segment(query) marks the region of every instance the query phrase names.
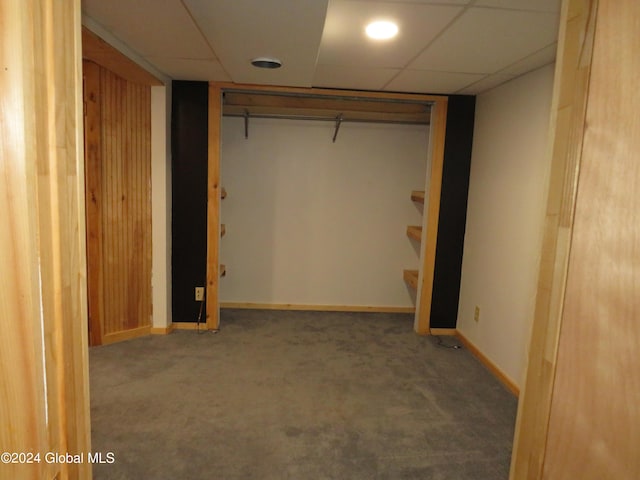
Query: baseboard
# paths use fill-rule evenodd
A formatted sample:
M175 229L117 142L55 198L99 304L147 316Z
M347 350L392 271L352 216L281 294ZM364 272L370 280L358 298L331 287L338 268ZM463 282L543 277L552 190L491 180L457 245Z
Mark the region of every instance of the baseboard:
M520 391L518 386L496 365L487 357L469 340L459 331L456 331L456 335L462 343L485 367L510 391L518 398Z
M150 333L156 335L166 335L171 333L175 328L175 323L174 325L173 323L166 327L151 327Z
M415 307L377 306L364 306L342 305L315 305L256 303L240 302L221 302L219 308L250 309L279 310L306 311L327 311L350 312L392 313L415 313Z
M136 338L142 336L149 335L151 331L151 325L145 326L119 332L103 335L102 340L102 344L108 344L126 340Z
M431 328L429 329L429 333L430 335L439 336L453 336L457 335L457 330L454 328Z
M199 327L197 322L176 322L172 324L174 330L197 330L198 328L201 330L207 330L207 326L205 322L200 322Z

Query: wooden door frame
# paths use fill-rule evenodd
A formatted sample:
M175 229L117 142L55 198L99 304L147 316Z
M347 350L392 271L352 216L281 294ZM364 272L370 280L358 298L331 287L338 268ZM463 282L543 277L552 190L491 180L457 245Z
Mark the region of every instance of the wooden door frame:
M222 98L224 92L244 91L315 96L330 98L342 97L351 98L398 101L430 104L432 108L427 165L427 180L424 188L429 190L428 201L424 208L422 224L423 227L414 329L419 334L426 335L430 333L430 321L439 215L448 101L447 96L324 89L253 85L246 85L223 82L209 82L208 146L208 188L207 211L207 236L206 325L208 330L218 330L220 323L219 286L220 276L220 204L222 188L220 174L221 150Z
M512 457L510 478L514 480L542 478L555 374L557 366L558 344L561 326L573 229L574 213L582 149L598 0L563 0L556 62L549 137L551 150L551 168L535 309L529 351L526 379L520 395Z

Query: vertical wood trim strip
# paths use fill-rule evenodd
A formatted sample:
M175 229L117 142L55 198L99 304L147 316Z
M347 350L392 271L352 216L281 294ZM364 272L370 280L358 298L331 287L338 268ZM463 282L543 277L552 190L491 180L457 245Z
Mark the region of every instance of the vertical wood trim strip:
M207 259L206 310L206 328L215 330L219 328L219 253L220 231L220 139L222 112L221 88L214 84L209 85L208 140L208 172L207 217Z
M431 146L430 151L430 169L428 190L428 202L424 210L422 243L421 248L421 264L419 279L419 292L417 303L414 329L418 334L425 335L429 333L434 276L436 248L440 205L440 201L446 130L447 108L447 98L436 100L432 109L432 123L430 139Z
M640 3L636 0L600 0L589 24L593 42L591 67L588 76L588 96L582 128L573 142L580 167L573 205L571 250L569 254L566 283L543 469L543 478L579 478L584 480L640 478L640 458L637 453L640 442L640 356L640 329L637 321L640 316L640 164L637 159L640 148L640 97L634 94L640 74L640 28Z
M0 262L6 275L0 293L1 308L0 365L3 380L0 384L1 451L44 452L51 451L77 453L90 451L88 387L86 265L82 120L82 92L80 25L80 2L76 0L23 1L17 2L0 2L0 36L5 67L0 79L0 130L2 154L0 158L0 197L3 203L0 237ZM91 464L50 464L43 461L36 465L2 465L3 475L9 478L91 478Z
M3 207L0 212L0 270L4 273L0 279L0 329L0 426L0 451L46 451L50 446L46 413L47 399L44 394L43 386L47 381L43 367L43 332L40 322L41 317L39 280L38 203L36 157L38 139L32 117L43 115L35 98L34 59L34 30L39 30L41 25L33 16L34 2L0 2L0 45L5 70L0 76L0 196ZM52 478L55 473L51 465L35 465L29 473L32 478ZM20 464L3 464L2 470L6 478L27 478Z
M573 228L573 211L575 203L575 187L578 177L587 99L597 4L597 0L568 0L563 3L550 127L551 152L552 156L544 234L535 308L526 378L520 398L510 475L510 479L541 479L545 453L558 343L565 292L567 268Z
M86 173L85 184L87 239L87 267L88 289L89 337L90 345L102 345L102 325L104 316L103 293L104 289L102 267L103 262L102 243L102 203L101 124L100 91L100 67L93 62L85 61L83 65L85 114L84 119L85 149L85 169Z

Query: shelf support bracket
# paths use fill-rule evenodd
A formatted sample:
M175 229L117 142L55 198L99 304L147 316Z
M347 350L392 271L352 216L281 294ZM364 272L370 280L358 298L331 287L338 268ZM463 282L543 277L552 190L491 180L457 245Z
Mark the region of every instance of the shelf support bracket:
M338 133L339 129L343 119L342 114L340 114L336 117L335 122L335 129L333 137L333 143L335 143Z
M246 108L244 111L244 123L245 139L248 139L249 125L249 112Z

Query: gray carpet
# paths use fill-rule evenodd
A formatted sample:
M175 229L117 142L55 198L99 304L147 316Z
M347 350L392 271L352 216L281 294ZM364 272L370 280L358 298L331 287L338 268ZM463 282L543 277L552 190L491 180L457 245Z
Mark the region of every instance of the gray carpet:
M222 310L222 329L218 334L177 331L167 336L152 336L90 349L92 451L115 452L115 464L94 465L94 479L311 479L354 479L507 480L517 401L468 351L438 348L433 337L420 337L412 332L412 315Z

